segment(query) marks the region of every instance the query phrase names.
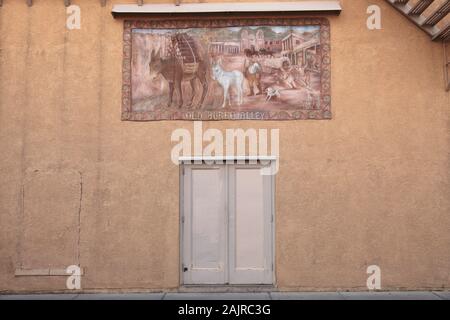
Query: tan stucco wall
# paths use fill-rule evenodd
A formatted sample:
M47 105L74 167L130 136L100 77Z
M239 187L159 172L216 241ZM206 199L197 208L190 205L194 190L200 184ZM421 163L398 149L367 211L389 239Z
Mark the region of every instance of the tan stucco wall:
M170 160L170 136L173 129L181 127L192 129L192 123L177 121L137 123L120 121L122 68L122 21L113 19L110 13L112 3L134 3L130 0L110 1L103 9L96 0L74 0L82 9L81 30L65 30L66 13L63 1L36 0L30 9L24 1L6 0L0 10L0 169L0 291L65 290L66 277L14 277L15 268L60 268L80 262L86 273L82 280L83 289L176 289L179 285L179 170ZM341 17L331 16L333 121L267 122L223 122L203 123L204 128L280 128L280 170L276 183L276 285L282 290L366 289L366 267L375 263L382 268L382 289L450 288L450 187L449 182L450 121L450 94L444 91L442 45L431 41L425 34L381 0L344 0ZM383 30L369 31L366 27L366 7L371 4L381 5Z

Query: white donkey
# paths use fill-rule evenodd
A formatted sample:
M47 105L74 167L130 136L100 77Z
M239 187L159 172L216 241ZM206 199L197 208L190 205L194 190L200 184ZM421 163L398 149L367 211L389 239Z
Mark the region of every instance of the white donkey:
M217 62L213 62L212 67L212 78L220 83L219 84L223 87L224 94L222 109L226 107L227 99L229 104L231 107L231 97L229 93L229 89L233 86L236 88L238 97L238 105L241 105L243 102L243 92L244 76L242 72L236 70L230 72L224 71L220 64L221 62L220 60Z

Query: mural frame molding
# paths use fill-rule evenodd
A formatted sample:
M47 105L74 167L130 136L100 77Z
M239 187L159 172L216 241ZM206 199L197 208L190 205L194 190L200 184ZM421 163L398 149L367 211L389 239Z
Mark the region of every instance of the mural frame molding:
M331 95L331 63L330 24L328 19L324 17L279 17L273 18L226 17L222 18L177 19L172 17L164 19L142 18L123 20L123 51L121 121L160 121L164 120L171 121L205 121L240 120L270 120L274 121L289 120L332 120ZM286 110L264 111L229 111L230 115L223 117L214 117L210 116L216 111L198 109L184 110L173 112L163 110L153 111L132 111L132 29L171 29L241 27L241 26L320 26L321 53L320 76L320 109L310 110Z

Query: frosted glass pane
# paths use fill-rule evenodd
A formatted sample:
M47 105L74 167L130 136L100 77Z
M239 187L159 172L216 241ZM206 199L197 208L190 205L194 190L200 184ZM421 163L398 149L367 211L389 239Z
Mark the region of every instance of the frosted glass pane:
M192 173L192 258L193 268L198 269L219 269L223 267L222 261L220 261L221 251L220 234L223 227L222 223L224 210L223 194L224 196L222 171L218 169L194 169Z
M264 269L264 208L263 185L263 177L260 173L260 169L236 169L236 251L235 255L236 259L236 269Z

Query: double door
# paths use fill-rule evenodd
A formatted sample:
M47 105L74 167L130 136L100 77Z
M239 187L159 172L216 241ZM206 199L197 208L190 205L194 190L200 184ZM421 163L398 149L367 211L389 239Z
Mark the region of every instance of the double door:
M190 285L207 285L272 284L274 280L273 247L273 226L274 222L273 209L273 177L261 174L261 165L242 164L196 165L188 165L183 165L182 181L182 258L181 270L183 284Z

